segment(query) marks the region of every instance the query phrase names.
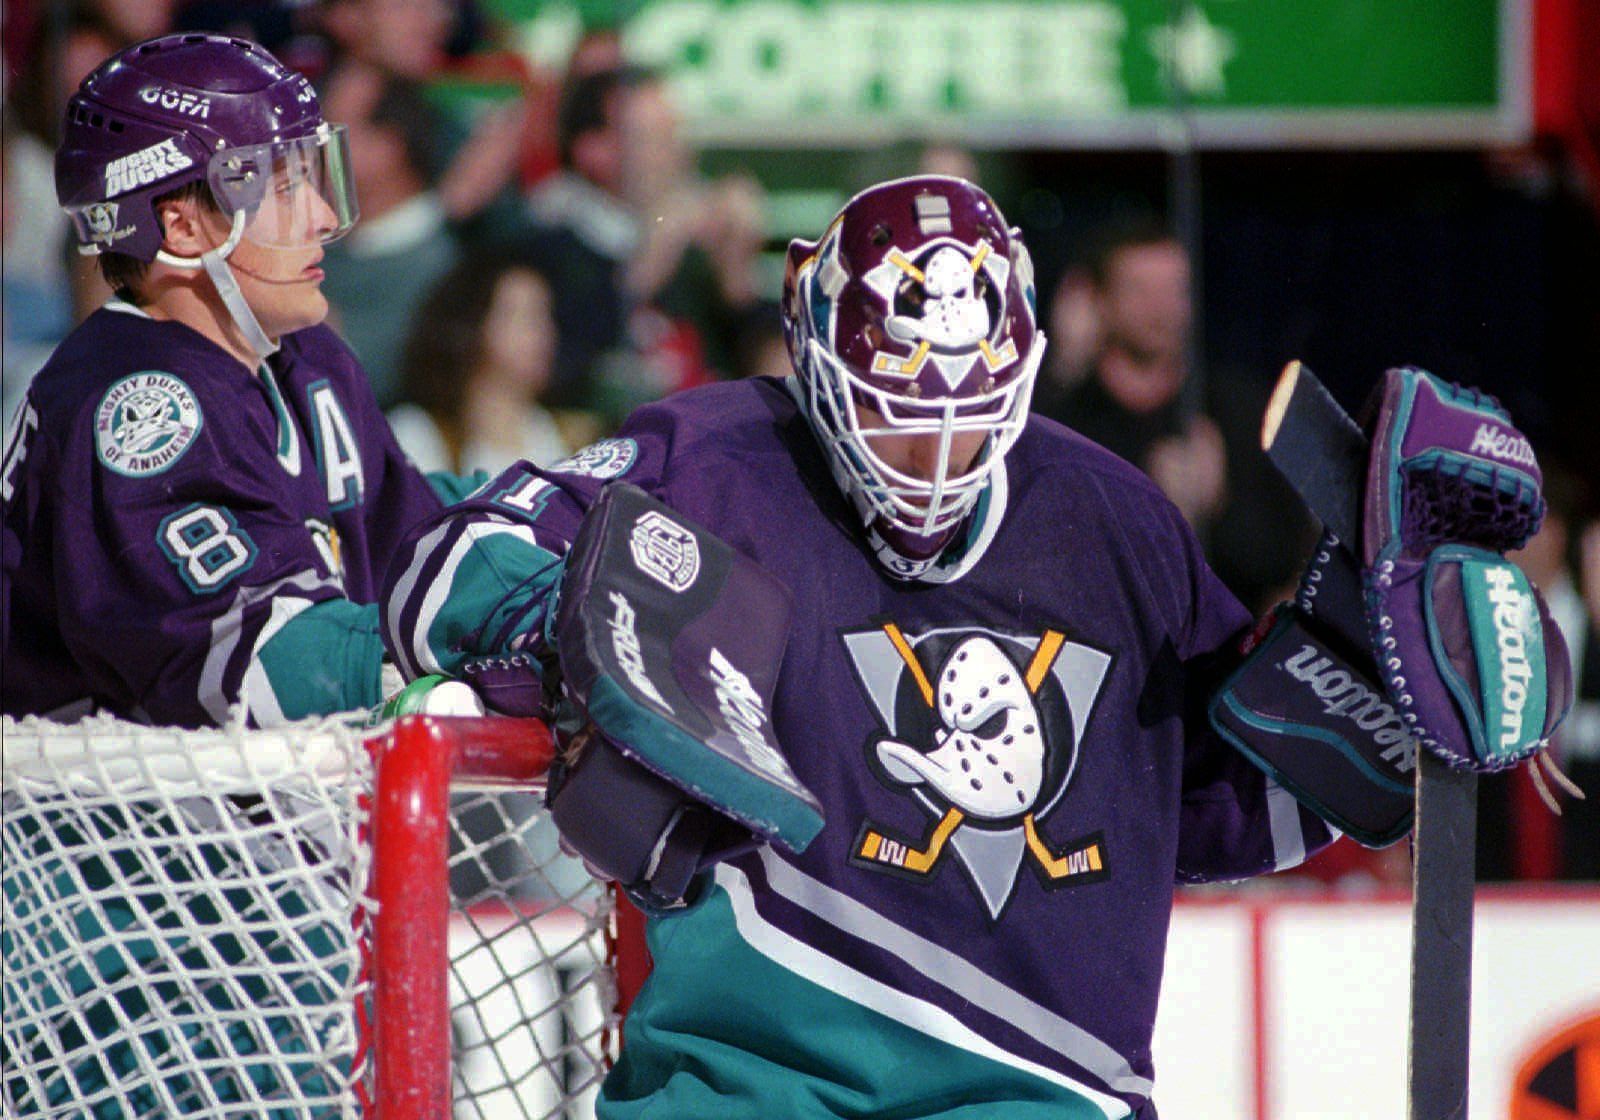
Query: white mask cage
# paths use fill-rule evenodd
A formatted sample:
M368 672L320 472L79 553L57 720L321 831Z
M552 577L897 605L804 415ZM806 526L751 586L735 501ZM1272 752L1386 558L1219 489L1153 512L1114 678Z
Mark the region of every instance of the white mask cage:
M973 396L926 399L890 391L860 378L813 337L805 339L803 379L807 388L808 411L839 485L855 502L869 525L876 517L912 535L932 537L955 528L966 518L1026 423L1034 383L1044 353L1045 335L1037 331L1019 375L1003 386ZM875 438L931 435L940 441L931 478L911 475L893 466L872 446ZM950 452L957 434L981 432L988 437L967 469L951 474ZM863 416L863 405L878 417Z

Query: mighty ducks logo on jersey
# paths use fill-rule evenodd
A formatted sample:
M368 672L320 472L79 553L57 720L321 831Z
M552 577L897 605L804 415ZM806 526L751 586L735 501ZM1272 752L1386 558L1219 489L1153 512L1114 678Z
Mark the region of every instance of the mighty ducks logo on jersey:
M89 239L100 246L110 246L136 232L132 226L117 227L119 204L110 202L92 203L82 208L79 212L88 231Z
M603 480L615 479L625 473L636 461L638 454L638 444L630 438L611 438L598 441L583 448L548 468L554 472L583 475Z
M126 476L139 477L157 474L171 467L194 442L203 422L197 398L182 380L163 371L140 371L117 381L105 394L94 417L97 454L106 467Z
M1005 634L982 628L938 629L911 637L890 620L873 628L842 635L857 676L884 729L867 743L867 762L882 784L913 799L929 817L922 835L912 838L869 820L862 823L852 850L852 865L921 881L933 875L952 852L995 921L1004 911L1025 863L1048 889L1103 880L1109 872L1102 834L1052 839L1048 818L1064 796L1076 768L1079 742L1109 669L1111 655L1070 641L1053 629L1034 635Z

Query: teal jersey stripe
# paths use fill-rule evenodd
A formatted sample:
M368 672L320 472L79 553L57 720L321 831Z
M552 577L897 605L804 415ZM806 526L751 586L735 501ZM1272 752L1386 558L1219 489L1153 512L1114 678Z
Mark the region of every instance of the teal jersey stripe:
M460 502L490 481L490 477L486 471L478 470L469 475L461 476L442 471L428 472L425 477L429 486L442 502L448 505Z
M289 719L369 708L381 701L381 664L384 651L380 637L378 609L375 604L361 605L346 599L329 599L305 608L283 625L261 648L256 659L265 673L283 716Z
M469 657L507 652L526 628L543 623L543 608L529 605L550 599L564 569L559 556L533 543L531 530L522 526L476 525L457 542L440 573L435 590L447 588L442 597L430 592L429 604L437 609L430 614L426 605L419 620L424 640L439 672L455 676ZM492 642L513 616L521 615L521 625L513 626L504 643L495 646ZM476 633L476 641L466 640Z
M732 898L721 885L709 885L705 896L688 910L651 920L648 938L655 968L626 1020L622 1056L603 1087L597 1113L600 1120L686 1120L713 1116L727 1120L813 1120L898 1116L934 1120L1107 1120L1107 1109L1087 1096L1021 1068L933 1037L850 998L848 985L835 990L799 975L765 955L741 937Z

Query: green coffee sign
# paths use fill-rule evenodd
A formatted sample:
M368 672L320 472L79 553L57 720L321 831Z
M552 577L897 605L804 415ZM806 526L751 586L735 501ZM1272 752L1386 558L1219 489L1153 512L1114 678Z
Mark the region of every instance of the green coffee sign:
M1513 139L1526 130L1526 0L998 0L645 0L629 6L623 34L632 56L667 69L695 135L708 142L767 143L806 141L855 143L914 132L993 143L1068 142L1121 143L1160 138L1172 129L1173 81L1193 113L1200 140L1215 143L1396 143ZM526 44L535 53L557 61L583 25L615 16L617 6L598 0L501 0L525 18Z

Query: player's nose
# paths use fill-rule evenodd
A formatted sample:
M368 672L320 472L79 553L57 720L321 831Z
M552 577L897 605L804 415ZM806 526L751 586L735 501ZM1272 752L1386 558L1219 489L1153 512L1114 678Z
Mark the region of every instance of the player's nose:
M324 239L339 227L339 218L320 190L312 190L310 194L312 210L312 219L318 240Z

